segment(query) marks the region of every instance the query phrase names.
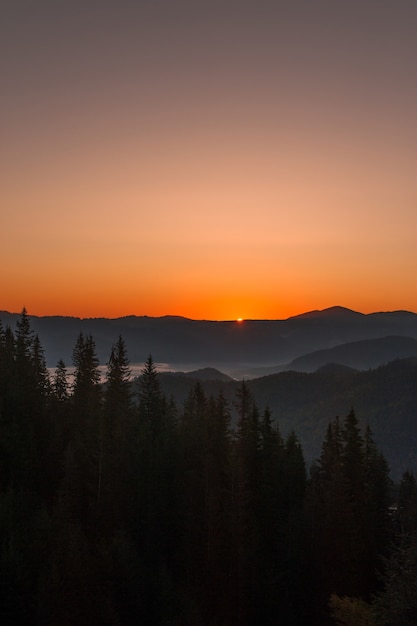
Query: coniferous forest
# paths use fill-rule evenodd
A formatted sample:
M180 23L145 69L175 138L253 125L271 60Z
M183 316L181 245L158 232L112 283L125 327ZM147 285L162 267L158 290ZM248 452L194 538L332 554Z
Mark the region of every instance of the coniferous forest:
M417 480L407 471L398 486L391 483L387 462L375 444L370 429L361 429L353 408L329 423L318 460L306 468L301 444L294 432L284 439L268 406L260 408L244 380L240 385L232 407L221 393L211 398L196 382L182 407L163 394L151 356L137 381L131 380L127 347L119 336L109 356L105 381L100 380L94 337L80 334L73 349L74 375L69 378L66 365L60 360L52 377L48 374L43 349L24 310L14 332L9 327L0 329L0 623L50 626L107 625L225 626L330 625L407 626L417 623Z

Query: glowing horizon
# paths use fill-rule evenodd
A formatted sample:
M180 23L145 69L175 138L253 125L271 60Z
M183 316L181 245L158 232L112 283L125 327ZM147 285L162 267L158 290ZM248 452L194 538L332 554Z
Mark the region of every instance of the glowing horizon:
M36 312L24 306L14 310L2 309L1 310L13 315L20 315L24 308L29 316L38 317L66 317L82 319L120 319L128 317L148 317L152 318L179 317L195 321L232 322L239 324L252 321L284 321L292 317L302 316L302 315L315 312L320 312L336 308L348 309L354 312L366 315L376 313L398 312L403 311L417 314L417 311L401 308L362 310L345 305L335 304L330 306L309 308L294 311L277 316L237 317L224 317L192 316L179 313L157 313L151 314L143 312L132 312L108 314L90 314L82 315L72 312Z

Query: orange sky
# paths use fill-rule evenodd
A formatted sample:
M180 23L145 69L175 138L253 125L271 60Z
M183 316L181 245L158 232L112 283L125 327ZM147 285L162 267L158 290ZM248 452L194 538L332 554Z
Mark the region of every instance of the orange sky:
M0 309L42 315L110 316L171 314L204 319L279 318L338 304L364 312L400 309L417 310L416 272L417 268L417 82L415 77L417 5L409 1L316 2L220 1L143 2L22 0L7 7L0 26L2 91L0 278Z

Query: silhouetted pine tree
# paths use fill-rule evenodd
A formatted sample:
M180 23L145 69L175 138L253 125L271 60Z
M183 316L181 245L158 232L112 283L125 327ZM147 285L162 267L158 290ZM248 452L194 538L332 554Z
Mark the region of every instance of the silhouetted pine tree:
M301 444L293 430L285 441L284 464L285 488L283 506L285 516L286 528L283 557L281 561L282 572L280 588L283 595L282 605L287 611L287 623L296 625L301 622L309 613L305 602L310 600L308 590L308 578L306 553L307 549L307 526L305 516L305 503L307 479L305 462Z
M98 502L101 510L102 524L114 532L119 527L123 514L127 515L128 503L133 495L131 491L130 450L130 441L133 435L133 408L131 384L131 372L125 342L120 336L118 341L112 348L107 367L104 395L103 411L101 415L99 447L99 487Z
M38 461L36 451L37 439L35 429L37 418L33 413L39 408L35 394L36 390L33 361L33 350L34 338L27 312L24 308L16 324L15 341L15 370L14 393L14 416L12 428L13 444L12 460L13 474L12 480L13 488L19 491L34 492L37 486L38 472Z
M4 396L5 387L6 369L5 371L6 363L6 334L0 319L0 420L2 415Z
M72 431L69 445L71 462L67 467L70 471L70 477L76 478L77 482L73 487L78 494L77 501L73 501L75 518L89 532L94 532L94 526L100 492L100 458L102 411L102 390L100 384L99 362L97 358L94 339L91 335L86 337L80 332L73 351L74 378L72 400ZM65 480L69 480L68 475Z
M417 622L417 532L413 531L400 534L395 546L385 564L385 570L382 578L383 588L373 599L372 605L376 626L414 626Z
M242 381L237 390L235 405L237 413L237 424L234 441L232 467L233 526L234 530L234 565L233 574L235 578L235 596L237 623L240 626L250 623L253 603L252 590L252 583L254 574L256 537L256 514L258 503L258 487L260 479L260 424L258 408L246 382Z
M172 571L173 554L177 551L178 538L176 517L176 481L177 471L175 419L172 403L167 403L162 393L158 376L152 357L150 355L138 380L138 407L137 418L132 439L134 488L135 497L133 517L136 528L132 530L132 537L141 560L144 577L142 603L143 618L149 623L163 623L171 618L171 597L173 593L174 579Z
M16 426L15 404L16 384L15 342L14 335L10 327L7 327L1 339L0 382L0 484L1 490L6 490L12 481L15 432Z
M181 475L183 483L181 489L182 548L183 556L183 571L184 583L195 606L192 610L201 611L204 615L203 600L205 592L207 555L206 538L206 483L207 477L206 470L207 448L207 421L208 401L200 382L196 382L191 389L184 403L184 407L180 416L179 427L179 437L181 456ZM189 611L193 607L190 602ZM197 619L196 614L192 619ZM203 620L201 615L198 620Z
M382 587L372 600L372 608L375 615L375 626L393 626L399 624L407 626L417 623L417 480L412 472L406 471L403 475L400 483L397 506L393 513L394 528L395 532L389 555L384 560L384 570L381 577Z
M153 438L159 435L162 427L163 415L163 398L157 371L151 355L149 356L138 380L138 385L139 391L138 395L139 413L139 420L140 424L144 424L149 431L150 436Z
M48 513L45 507L46 491L49 487L45 474L46 464L45 452L48 433L45 427L46 405L48 393L48 378L39 340L34 337L27 312L24 308L17 322L15 336L10 329L4 333L2 349L3 371L2 375L3 399L0 420L0 430L2 446L2 490L0 494L0 534L2 538L0 550L1 594L1 623L33 623L36 612L36 593L38 572L47 548Z
M382 566L382 558L387 555L392 536L392 517L390 512L392 484L389 474L389 468L387 460L375 444L370 427L368 425L365 430L364 445L365 477L365 487L366 501L365 505L364 550L365 559L364 570L364 584L371 591L377 590Z
M309 512L311 527L312 551L318 575L317 580L316 596L324 608L331 594L369 599L370 593L375 590L377 568L380 556L385 548L389 526L388 508L390 483L386 461L376 448L368 428L364 440L353 409L345 419L342 428L337 419L329 425L318 464L312 468L309 492Z
M64 455L72 435L72 419L70 389L68 378L68 373L64 362L60 359L58 362L50 384L50 395L48 399L47 406L48 423L47 450L45 454L48 460L49 500L50 504L55 501L63 478L64 468Z
M202 448L203 455L204 479L203 542L202 546L204 559L203 566L203 575L205 594L205 614L207 618L207 623L221 623L230 618L230 604L229 600L231 587L234 583L230 578L232 527L231 494L231 453L230 408L221 391L216 398L210 397L207 402L204 418L205 435Z
M398 499L398 504L395 516L396 527L397 527L399 533L405 535L417 531L417 480L414 474L407 470L403 475L400 483Z
M284 501L286 490L286 483L284 453L284 443L278 428L273 426L271 413L268 407L264 411L260 424L260 469L255 523L253 570L253 598L251 612L252 616L260 625L276 623L277 614L285 615L282 593L282 580L287 573L286 568L283 564L283 557L286 549L287 533L286 506Z
M61 358L57 364L53 378L52 387L52 392L55 400L59 403L66 403L69 398L69 390L68 373L64 362Z

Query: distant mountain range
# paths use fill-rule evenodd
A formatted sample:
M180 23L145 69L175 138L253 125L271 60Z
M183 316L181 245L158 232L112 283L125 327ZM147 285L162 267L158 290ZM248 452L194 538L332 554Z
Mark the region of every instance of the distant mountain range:
M48 366L53 367L61 357L68 366L72 361L72 351L79 333L90 334L94 337L100 362L105 365L109 357L112 345L120 335L125 339L131 363L143 363L150 353L155 361L175 370L187 370L205 367L214 367L237 378L252 377L284 370L312 371L331 361L359 369L374 367L397 358L417 356L417 314L405 311L384 312L364 314L342 307L333 307L320 311L313 311L283 320L208 321L169 316L156 318L131 316L114 319L49 316L43 317L31 316L32 329L38 334L45 351ZM2 311L0 317L3 326L10 325L14 330L19 314Z

